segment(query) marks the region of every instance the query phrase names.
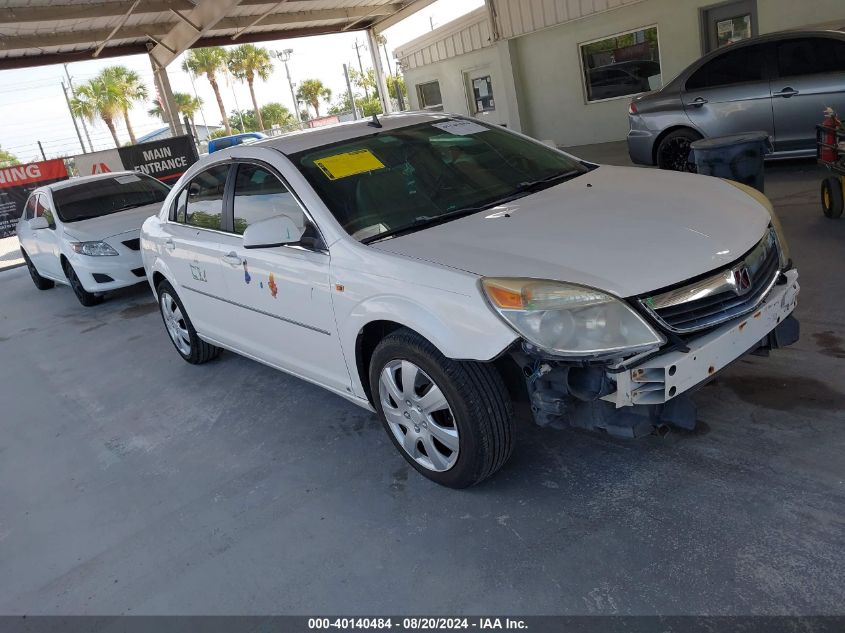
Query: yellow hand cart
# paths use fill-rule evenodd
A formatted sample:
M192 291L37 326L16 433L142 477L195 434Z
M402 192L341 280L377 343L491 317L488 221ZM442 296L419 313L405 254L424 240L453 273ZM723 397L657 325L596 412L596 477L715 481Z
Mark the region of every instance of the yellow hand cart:
M817 161L831 171L831 175L822 180L821 191L821 199L824 215L829 218L835 219L841 216L845 207L845 150L841 149L845 144L845 130L817 125Z

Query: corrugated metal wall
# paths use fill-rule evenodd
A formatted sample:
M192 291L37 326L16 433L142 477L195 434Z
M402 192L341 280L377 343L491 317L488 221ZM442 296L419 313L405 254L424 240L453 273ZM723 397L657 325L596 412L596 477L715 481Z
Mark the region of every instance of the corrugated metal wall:
M466 19L460 18L455 28L445 27L443 35L437 39L423 43L419 46L412 46L396 51L404 69L413 69L479 50L493 44L486 9L482 9L469 14Z
M643 0L498 0L494 3L497 11L501 38L510 38L534 32L552 26L586 17L624 6L634 4Z

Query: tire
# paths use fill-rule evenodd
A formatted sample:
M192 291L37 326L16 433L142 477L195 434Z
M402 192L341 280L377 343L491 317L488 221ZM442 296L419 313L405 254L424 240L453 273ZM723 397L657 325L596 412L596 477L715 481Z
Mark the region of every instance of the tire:
M369 379L375 408L390 438L403 457L420 473L436 483L453 488L465 488L479 483L497 472L506 462L513 451L514 437L512 405L505 386L497 371L491 365L475 362L462 362L446 358L428 341L410 330L403 328L385 337L375 348L370 364ZM417 376L414 385L409 392L402 382L402 377L410 374ZM424 409L436 401L441 401L443 405L426 413ZM388 386L388 376L393 378L392 386Z
M695 164L689 161L690 147L691 143L702 138L700 134L690 129L680 129L669 133L661 140L657 148L656 155L657 166L661 169L693 173L696 172Z
M198 335L188 316L183 304L170 283L162 280L156 288L156 294L158 298L159 310L170 339L180 356L189 363L197 365L205 363L218 357L222 350L218 347L203 341Z
M821 198L824 215L829 218L834 219L841 217L845 203L843 199L843 189L842 180L838 177L830 177L823 179L821 187Z
M42 290L47 290L52 288L56 285L52 280L46 279L39 274L25 251L21 248L21 252L30 275L33 282L37 289Z
M80 304L86 307L91 307L100 304L103 300L103 296L91 293L85 290L73 268L69 262L65 261L63 264L64 271L72 289Z

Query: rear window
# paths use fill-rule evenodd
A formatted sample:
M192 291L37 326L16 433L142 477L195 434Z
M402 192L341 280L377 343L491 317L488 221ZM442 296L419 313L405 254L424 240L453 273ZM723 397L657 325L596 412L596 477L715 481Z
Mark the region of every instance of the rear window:
M140 174L122 174L109 178L105 178L84 182L77 185L64 187L53 191L53 199L59 218L66 223L99 217L142 206L163 202L169 191L168 187L156 179Z

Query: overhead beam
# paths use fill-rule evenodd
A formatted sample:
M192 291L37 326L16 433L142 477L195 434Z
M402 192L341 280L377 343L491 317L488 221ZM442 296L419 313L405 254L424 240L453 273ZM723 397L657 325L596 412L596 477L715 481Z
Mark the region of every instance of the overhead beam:
M206 34L233 9L239 5L241 0L199 0L196 6L193 10L184 13L184 20L177 23L164 35L150 52L150 58L162 68L165 68L183 52L189 48L199 39Z
M111 17L125 15L133 3L132 0L95 4L81 4L65 5L52 2L50 6L23 7L13 8L0 8L0 23L9 23L13 24L31 22L43 22L87 19L101 17ZM173 9L186 11L194 8L194 4L188 0L145 0L133 10L134 15L164 12Z
M436 0L408 0L403 7L384 18L374 22L373 27L376 36L391 27L421 10L433 4Z
M166 45L165 35L181 24L194 34L201 33L203 29L184 12L180 12L180 19L172 22L160 22L134 25L121 28L61 32L32 35L18 35L0 36L0 50L14 50L20 48L35 48L42 49L59 46L80 45L111 40L141 39L148 36ZM398 9L403 5L391 4L378 7L356 7L347 9L273 13L263 18L256 26L262 28L297 24L305 22L335 21L340 20L349 21L338 30L351 30L351 20L355 20L355 26L361 29L365 28L363 17L374 19ZM210 30L216 31L248 29L256 20L256 16L240 16L233 18L222 18ZM248 30L238 36L239 41L245 41ZM142 1L138 6L144 6Z

